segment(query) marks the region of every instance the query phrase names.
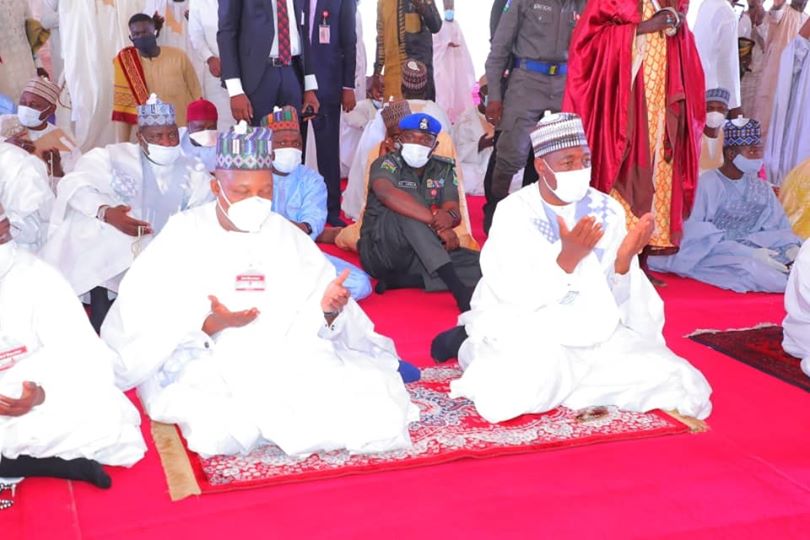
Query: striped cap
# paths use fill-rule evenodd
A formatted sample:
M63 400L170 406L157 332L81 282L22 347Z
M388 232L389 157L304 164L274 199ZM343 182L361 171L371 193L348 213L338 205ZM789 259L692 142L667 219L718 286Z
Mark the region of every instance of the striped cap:
M761 140L761 127L759 122L755 120L739 117L735 119L726 121L724 128L724 147L749 146L760 144Z
M714 88L706 91L706 102L719 102L724 103L727 108L730 103L730 98L731 96L730 91L724 88Z
M146 103L137 107L138 117L138 127L161 126L167 126L176 125L175 108L172 104L164 102L158 98L156 94L152 93Z
M412 113L408 101L403 99L396 99L392 98L383 108L380 112L383 121L388 132L398 127L401 120Z
M42 77L35 77L28 81L22 91L33 94L43 98L52 105L56 105L58 102L59 96L61 92L61 88L46 78Z
M273 131L299 131L300 128L299 123L297 110L291 106L286 106L282 108L276 107L272 112L262 119L261 125Z
M217 143L216 170L272 170L272 150L271 145L272 133L270 129L262 127L253 128L248 126L243 120L226 132L220 134Z
M587 140L581 118L576 114L565 112L553 114L546 110L545 116L537 124L531 135L531 139L535 157L541 157L550 153L569 148L575 147L588 146Z

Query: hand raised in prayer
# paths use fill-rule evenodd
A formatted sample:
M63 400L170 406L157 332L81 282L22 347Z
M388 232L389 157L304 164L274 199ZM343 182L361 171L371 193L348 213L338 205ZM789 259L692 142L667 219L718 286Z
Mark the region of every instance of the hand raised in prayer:
M207 64L209 71L213 77L218 78L221 76L221 63L220 58L215 56L211 56L211 57L207 59Z
M127 235L135 237L145 234L150 234L153 232L151 226L148 222L138 220L128 215L131 208L126 205L119 205L119 206L107 208L104 217L104 221L117 229Z
M497 127L501 120L503 111L503 102L490 99L487 105L485 115L488 122L492 125Z
M35 407L43 403L45 399L45 393L43 388L37 384L32 382L27 381L23 383L23 391L20 399L14 399L0 394L0 416L5 416L18 417L28 413Z
M561 251L557 259L558 265L567 273L573 273L580 261L590 254L605 232L592 216L587 216L579 220L572 230L568 229L562 217L557 216L562 246Z
M212 336L228 328L234 328L246 326L255 320L258 316L260 312L257 308L252 308L247 310L232 312L221 303L214 295L208 297L211 303L211 312L205 320L202 329L207 335Z
M329 284L324 294L321 304L322 310L325 314L339 312L347 305L350 297L349 291L345 288L344 284L350 273L347 268L338 277Z
M460 241L457 235L453 229L446 229L439 232L439 236L446 251L450 252L456 250L460 248Z
M49 175L56 178L60 178L64 176L64 171L61 162L61 155L58 149L50 149L43 152L42 157L48 168Z
M344 89L342 92L342 106L344 112L348 113L354 110L356 106L356 97L354 89Z
M302 111L306 111L309 107L314 114L318 114L320 109L320 103L316 95L316 92L312 90L308 91L305 91L303 95L302 107Z
M232 115L234 119L237 123L243 120L249 124L252 122L253 112L253 108L251 103L245 94L239 94L230 98L230 103Z
M625 237L618 250L614 265L614 269L617 274L624 275L629 271L632 260L637 255L648 245L654 230L654 220L652 214L648 213L641 217L639 221Z

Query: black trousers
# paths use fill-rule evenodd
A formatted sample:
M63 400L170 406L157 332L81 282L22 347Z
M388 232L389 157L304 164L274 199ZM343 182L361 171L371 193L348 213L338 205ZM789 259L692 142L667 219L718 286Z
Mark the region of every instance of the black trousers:
M327 210L330 217L338 217L340 213L341 190L340 185L340 131L341 103L335 103L321 102L318 116L311 122L314 133L316 144L318 168L320 173L323 177L327 188ZM307 141L308 122L303 122L304 141Z
M447 290L446 284L438 277L436 270L447 264L452 263L460 279L466 286L474 287L480 279L481 275L478 252L462 248L449 252L445 249L437 235L425 224L392 211L388 211L381 216L377 217L372 228L365 222L358 245L358 249L362 266L372 277L385 279L389 274L412 275L421 275L427 291Z
M252 122L253 126L259 126L264 118L273 111L274 107L292 106L300 111L303 98L303 76L297 65L297 61L293 60L295 65L274 67L268 60L265 66L265 70L260 83L256 90L248 94L254 113Z

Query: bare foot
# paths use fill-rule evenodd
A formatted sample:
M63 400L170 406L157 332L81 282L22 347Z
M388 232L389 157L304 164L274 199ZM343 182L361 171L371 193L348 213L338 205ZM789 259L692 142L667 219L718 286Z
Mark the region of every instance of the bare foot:
M335 240L338 235L343 229L342 227L328 227L317 237L316 242L326 244L335 244Z
M684 416L675 411L664 411L668 414L689 427L692 433L703 433L709 431L709 425L704 421L692 417Z

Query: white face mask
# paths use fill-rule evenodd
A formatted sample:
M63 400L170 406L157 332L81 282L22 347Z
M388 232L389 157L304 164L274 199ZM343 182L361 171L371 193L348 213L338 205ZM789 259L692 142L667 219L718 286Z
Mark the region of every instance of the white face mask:
M229 205L227 210L224 209L218 198L217 203L223 212L235 227L241 231L252 233L259 232L269 217L272 211L272 201L261 197L255 196L251 197L232 203L227 197L221 183L218 182L220 187L222 197Z
M746 157L739 153L733 160L733 163L736 168L745 174L757 174L763 167L763 159L751 159Z
M216 147L218 132L215 130L204 130L196 132L192 133L189 133L189 138L193 141L199 145L203 147Z
M558 199L568 204L580 201L586 194L590 186L591 178L591 167L569 171L554 172L548 163L544 160L546 166L556 179L557 189L552 189L545 177L543 178L546 185Z
M406 163L411 167L417 169L425 166L429 160L432 148L423 146L423 145L411 143L406 143L402 145L401 154Z
M295 168L301 165L302 151L295 148L280 148L274 151L273 167L279 172L284 174L288 174L295 170Z
M173 164L179 157L181 153L181 149L179 145L171 146L165 146L148 143L147 142L148 158L155 163L162 166L168 166Z
M17 116L21 125L28 128L32 128L40 126L44 121L39 118L43 112L23 105L18 106Z
M706 122L706 126L711 129L716 129L722 126L726 119L726 115L721 112L714 111L707 113Z

